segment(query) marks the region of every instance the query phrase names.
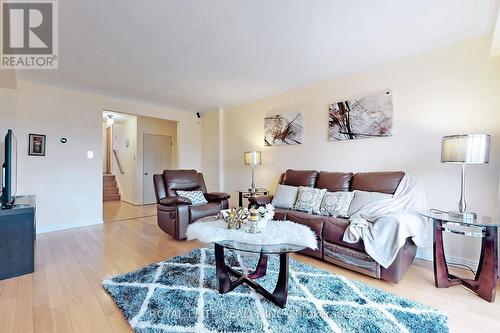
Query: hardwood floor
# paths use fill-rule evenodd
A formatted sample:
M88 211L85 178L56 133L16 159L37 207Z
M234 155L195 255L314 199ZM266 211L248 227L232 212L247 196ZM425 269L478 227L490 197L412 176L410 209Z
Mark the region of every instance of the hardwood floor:
M152 216L156 216L156 204L148 205L137 206L121 201L103 201L103 218L104 222L113 222L145 217Z
M183 254L203 244L197 242L175 241L161 231L157 226L155 216L147 217L38 235L36 246L36 273L16 278L0 281L0 332L131 332L128 324L110 297L105 293L100 284L103 279L139 268L151 263L161 261L174 256ZM500 332L500 301L492 304L480 299L464 288L435 289L433 282L432 266L430 262L418 260L409 271L402 282L398 285L376 280L308 257L297 255L295 258L344 276L367 283L395 294L407 297L443 310L449 313L451 332Z

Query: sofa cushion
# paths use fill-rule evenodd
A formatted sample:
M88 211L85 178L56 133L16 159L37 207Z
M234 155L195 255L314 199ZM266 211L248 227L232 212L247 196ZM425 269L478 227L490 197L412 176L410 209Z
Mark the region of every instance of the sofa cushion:
M351 202L354 196L354 192L345 192L342 191L338 192L326 192L321 203L319 212L321 215L337 217L349 217L348 213Z
M320 188L324 188L331 192L345 191L349 191L350 185L351 180L353 176L353 173L349 173L329 172L321 171L318 176L315 187Z
M271 203L274 207L279 208L292 209L297 199L298 191L298 187L294 186L285 185L279 184L277 188L276 193L273 198Z
M191 191L177 190L176 192L178 196L187 198L191 201L192 205L204 205L208 203L202 191Z
M315 185L318 174L318 172L314 170L296 170L288 169L285 173L282 179L282 184L292 186L299 186L314 187Z
M367 205L373 202L381 200L393 198L391 194L376 192L357 191L354 191L354 196L349 207L348 214L349 217L353 215Z
M351 191L358 190L373 192L378 192L390 194L394 194L399 184L405 173L400 171L396 172L382 172L360 173L356 173L353 177L351 183Z
M348 243L343 241L343 237L345 230L349 225L349 221L345 219L332 217L325 218L325 221L323 227L323 240L353 249L361 251L365 250L362 240L356 243Z
M301 186L299 189L297 199L293 208L295 210L303 211L309 213L314 212L319 213L319 210L323 197L327 190L325 189L320 189Z
M220 212L221 206L219 202L210 202L204 205L193 206L189 206L190 222L193 222L200 218L207 216L216 215Z
M296 223L302 224L307 226L315 233L319 240L323 239L322 238L322 234L323 224L326 217L314 215L305 212L293 211L289 210L286 215L286 219Z

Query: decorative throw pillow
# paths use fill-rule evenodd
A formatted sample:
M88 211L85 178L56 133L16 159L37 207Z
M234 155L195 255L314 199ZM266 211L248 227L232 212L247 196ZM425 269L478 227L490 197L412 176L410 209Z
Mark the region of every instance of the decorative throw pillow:
M300 186L298 192L298 197L293 209L310 213L315 210L319 210L323 196L328 191L325 189L320 189Z
M327 216L340 217L348 217L348 213L351 202L354 196L354 192L326 192L323 198L319 211L313 211L313 213L319 214Z
M176 192L178 196L182 196L187 198L190 199L193 205L204 205L208 203L208 202L205 198L202 191L186 191L178 190Z
M298 191L298 187L285 185L278 185L276 192L271 203L275 207L277 208L292 209L297 199Z
M378 192L369 192L356 190L354 193L354 197L351 202L348 212L349 217L356 213L365 206L375 201L392 198L391 194L382 193Z

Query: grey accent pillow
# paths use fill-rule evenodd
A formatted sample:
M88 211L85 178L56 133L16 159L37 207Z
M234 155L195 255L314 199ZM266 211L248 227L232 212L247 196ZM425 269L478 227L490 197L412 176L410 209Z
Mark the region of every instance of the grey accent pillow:
M276 192L271 203L275 207L277 208L292 209L297 199L298 191L298 187L285 185L278 185Z
M354 193L354 197L351 202L348 212L349 217L356 213L362 208L368 204L380 200L394 197L390 194L383 193L377 192L371 192L355 190Z
M294 206L294 210L302 211L310 213L314 211L318 211L322 201L323 196L328 191L325 189L320 189L300 186L298 192L297 200Z
M204 205L208 203L208 202L204 196L202 191L187 191L180 190L176 191L177 196L182 196L187 198L190 199L193 205Z
M341 191L337 192L326 192L323 198L319 211L313 213L324 215L326 216L341 217L347 218L349 210L350 204L354 197L354 192L346 192Z

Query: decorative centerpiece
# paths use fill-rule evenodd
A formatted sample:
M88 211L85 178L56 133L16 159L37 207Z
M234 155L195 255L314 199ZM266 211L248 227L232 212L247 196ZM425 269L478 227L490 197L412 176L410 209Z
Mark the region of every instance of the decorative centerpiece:
M250 215L247 222L248 226L247 232L252 233L258 233L260 232L259 223L260 219L261 221L261 216L259 210L260 209L258 209L253 208L249 210Z
M245 208L232 208L230 209L221 211L220 214L220 218L222 218L226 223L227 228L230 229L240 229L242 224L243 223L248 219L249 213L247 209Z
M258 208L258 212L260 216L260 219L258 223L258 228L262 230L262 229L266 228L267 224L267 222L272 220L274 216L275 212L275 207L271 204L266 204L266 206L262 206Z

